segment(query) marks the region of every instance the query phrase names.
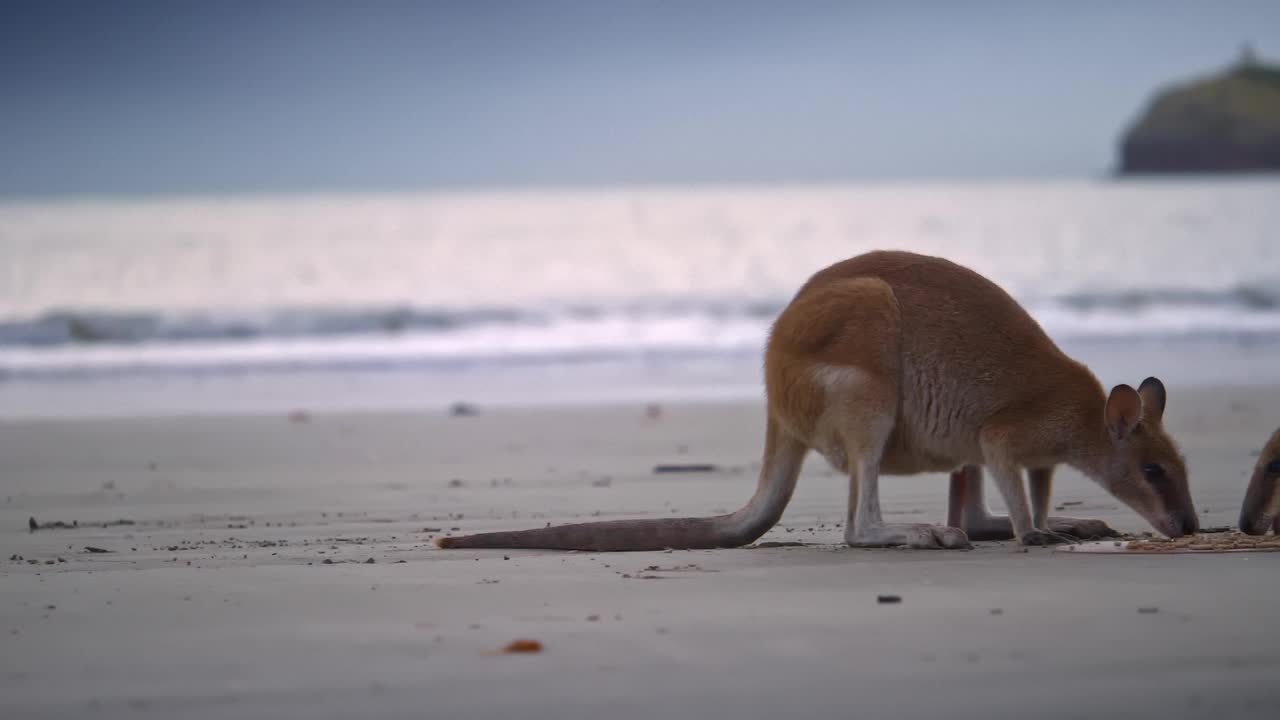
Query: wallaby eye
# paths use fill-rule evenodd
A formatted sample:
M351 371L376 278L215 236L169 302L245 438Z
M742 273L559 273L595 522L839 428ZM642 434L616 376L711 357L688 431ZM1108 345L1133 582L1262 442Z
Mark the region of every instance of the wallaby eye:
M1264 471L1269 475L1280 475L1280 459L1269 461Z
M1164 470L1159 464L1151 463L1143 465L1142 470L1147 480L1151 482L1156 482L1162 480L1165 475Z

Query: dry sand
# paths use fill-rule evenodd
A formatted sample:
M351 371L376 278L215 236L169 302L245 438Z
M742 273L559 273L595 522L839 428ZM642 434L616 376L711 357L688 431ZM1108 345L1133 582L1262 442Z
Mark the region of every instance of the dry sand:
M712 513L741 505L754 485L763 420L760 404L666 406L656 421L640 407L483 411L473 418L430 415L319 415L298 423L282 417L7 423L0 425L0 705L1 717L563 718L800 717L1267 717L1280 709L1280 553L1203 556L1075 556L990 542L969 551L855 550L839 546L846 483L814 455L785 518L763 541L807 543L797 547L633 554L434 550L429 541L437 533L524 527L592 518ZM1233 525L1256 450L1280 421L1280 391L1239 387L1182 391L1171 396L1168 424L1187 454L1204 525ZM945 480L937 476L886 479L884 505L891 519L940 522L944 516ZM1055 499L1074 515L1101 517L1126 532L1147 530L1142 521L1072 471L1062 472ZM654 475L654 464L717 463L721 472ZM512 656L491 653L520 637L542 642L543 652ZM28 518L79 526L28 532ZM899 595L901 603L878 604L880 594Z

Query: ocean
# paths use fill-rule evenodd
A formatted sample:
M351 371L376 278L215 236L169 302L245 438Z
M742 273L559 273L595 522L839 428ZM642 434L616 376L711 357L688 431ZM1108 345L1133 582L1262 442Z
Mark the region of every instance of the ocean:
M1092 366L1105 383L1138 382L1149 373L1179 383L1274 382L1280 372L1280 178L1218 180L946 182L756 188L656 188L576 191L440 192L28 201L0 203L0 418L446 408L457 401L485 405L664 401L761 397L760 357L769 324L807 276L833 262L872 249L903 249L945 256L986 274L1017 297L1064 348Z

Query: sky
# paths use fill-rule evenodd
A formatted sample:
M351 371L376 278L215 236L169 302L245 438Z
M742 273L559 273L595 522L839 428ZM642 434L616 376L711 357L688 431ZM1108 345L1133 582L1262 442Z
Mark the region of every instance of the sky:
M1149 0L1060 2L753 0L458 0L454 2L193 0L0 0L0 196L224 193L705 183L758 184L917 179L1091 177L1111 171L1119 137L1159 86L1219 70L1234 61L1248 40L1264 59L1280 59L1280 1Z

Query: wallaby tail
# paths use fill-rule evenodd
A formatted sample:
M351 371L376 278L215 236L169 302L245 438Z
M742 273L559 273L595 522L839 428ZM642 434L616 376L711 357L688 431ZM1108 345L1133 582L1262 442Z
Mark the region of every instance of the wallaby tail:
M768 422L764 458L756 491L746 506L730 514L706 517L603 521L524 530L438 538L435 543L442 548L515 548L608 551L632 551L737 547L754 541L777 523L792 495L807 449L802 443L780 431L771 417Z

